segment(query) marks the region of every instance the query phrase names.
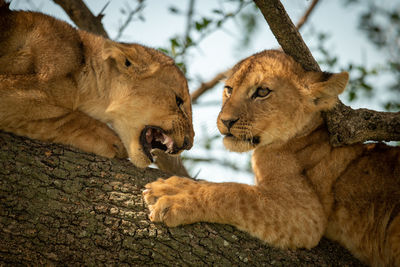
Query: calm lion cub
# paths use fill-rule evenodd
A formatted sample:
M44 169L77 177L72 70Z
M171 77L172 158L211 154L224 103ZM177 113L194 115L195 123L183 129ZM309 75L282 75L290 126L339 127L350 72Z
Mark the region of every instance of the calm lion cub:
M337 101L337 95L343 91L348 81L348 73L335 74L305 71L290 57L279 51L264 51L239 62L233 69L231 77L227 79L223 97L223 106L218 119L218 128L224 136L224 144L229 150L241 152L254 149L252 160L256 181L256 186L234 183L196 182L186 178L173 177L148 184L144 194L145 201L149 204L151 221L164 221L169 227L202 221L231 224L273 245L284 248L311 248L317 245L323 235L342 244L361 260L374 266L400 266L400 148L389 147L383 144L361 144L336 148L329 145L328 134L320 112L332 108Z
M154 149L160 149L173 155L192 147L194 133L192 127L191 106L187 83L183 74L175 65L172 59L156 50L136 44L117 43L105 38L83 31L75 29L66 23L43 14L32 12L10 11L6 5L0 1L0 130L6 131L32 138L71 145L88 152L92 152L107 157L129 157L137 167L146 167L152 162Z

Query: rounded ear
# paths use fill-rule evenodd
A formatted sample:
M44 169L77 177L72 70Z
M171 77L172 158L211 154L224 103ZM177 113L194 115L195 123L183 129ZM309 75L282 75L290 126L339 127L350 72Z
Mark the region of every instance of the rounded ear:
M112 58L116 60L120 59L123 57L123 53L121 49L118 45L118 43L116 43L110 40L106 39L104 42L102 52L102 59L105 60Z
M103 60L113 59L116 63L117 68L122 72L124 72L143 76L148 76L154 74L158 70L160 66L158 62L154 62L148 54L144 49L144 48L134 44L128 45L118 43L107 39L103 44L102 55Z
M309 85L310 93L313 99L314 105L320 110L326 110L330 109L334 107L338 99L338 95L343 92L347 84L349 79L349 75L347 72L343 72L336 74L324 72L311 72L307 74L311 80L311 84Z

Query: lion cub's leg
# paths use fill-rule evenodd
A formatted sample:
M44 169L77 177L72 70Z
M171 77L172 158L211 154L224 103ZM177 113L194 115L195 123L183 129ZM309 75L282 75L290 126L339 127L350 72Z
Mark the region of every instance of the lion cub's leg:
M294 248L301 247L310 248L317 245L325 230L326 220L322 207L317 198L305 184L296 184L294 192L284 191L264 190L259 187L235 183L220 183L198 182L188 179L174 176L166 180L160 179L145 186L148 189L143 192L144 198L150 209L150 219L155 222L163 222L170 226L174 226L202 221L229 224L233 225L275 246L287 248Z
M39 81L35 75L4 75L0 74L0 130L3 130L35 139L56 142L73 146L85 151L111 158L116 156L119 157L127 157L126 151L119 137L105 124L79 111L74 111L63 106L72 106L73 97L69 95L73 93L74 88L69 79L60 80L56 83L43 83ZM52 97L53 92L61 90L71 90L62 97Z
M71 145L84 151L93 153L110 158L117 157L127 157L127 153L119 137L105 124L79 111L74 111L59 117L50 119L26 122L24 127L14 130L15 133L37 139L50 141L64 144Z

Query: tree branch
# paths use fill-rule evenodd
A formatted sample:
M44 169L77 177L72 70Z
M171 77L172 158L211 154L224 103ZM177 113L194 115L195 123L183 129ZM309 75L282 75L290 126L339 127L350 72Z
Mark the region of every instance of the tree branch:
M82 0L76 0L72 1L68 0L52 0L57 4L61 6L71 19L77 26L77 27L86 31L90 32L107 37L109 37L105 30L101 21L103 17L103 13L96 16L93 15L86 5Z
M87 266L122 265L147 266L159 265L168 266L230 266L261 266L271 264L294 266L314 265L323 266L357 266L361 265L347 251L336 244L323 239L317 247L311 250L282 250L271 247L230 226L203 223L173 228L168 228L160 224L154 224L147 219L147 210L142 201L141 190L146 183L166 175L155 169L138 170L127 160L110 160L55 144L47 144L6 133L0 131L0 265L83 265Z
M320 71L320 67L312 55L309 49L303 40L300 34L286 12L283 6L279 0L254 0L254 1L262 13L274 35L285 53L293 57L293 59L302 65L304 69L311 71Z
M304 14L300 19L297 24L296 27L298 31L301 29L301 28L305 23L308 19L310 15L314 9L317 4L318 4L319 0L313 0L309 7Z
M128 13L128 14L125 20L120 27L119 26L118 32L114 40L117 40L121 38L123 33L128 26L132 21L134 17L134 15L138 13L144 9L144 0L139 0L136 7L137 8L131 9L129 5L127 5Z
M218 73L214 78L213 77L210 81L201 83L200 87L195 90L191 95L192 102L196 102L199 97L204 93L215 86L223 79L226 77L229 70L227 71L222 72Z
M330 141L332 145L337 146L362 142L370 140L374 140L378 141L385 140L400 141L400 134L399 113L379 112L365 109L359 110L354 110L339 101L336 108L324 114L325 121L327 124L330 135ZM288 16L283 6L279 0L254 0L266 20L284 52L291 56L307 70L316 71L321 71L317 63L294 25Z
M341 103L339 103L334 110L324 114L324 118L330 132L330 141L332 145L336 146L356 143L363 142L367 140L382 141L389 141L400 140L400 112L381 112L365 109L360 109L354 110L347 106Z

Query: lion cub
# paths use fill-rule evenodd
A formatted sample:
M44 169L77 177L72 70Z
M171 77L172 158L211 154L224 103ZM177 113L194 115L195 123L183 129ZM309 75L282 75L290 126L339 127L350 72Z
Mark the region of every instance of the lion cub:
M223 97L223 106L218 119L218 128L224 136L224 144L229 150L241 152L253 149L252 163L256 181L256 186L234 183L197 182L185 178L173 177L148 184L143 196L150 207L150 220L165 222L169 227L202 221L231 224L273 245L284 248L311 248L317 245L323 235L342 244L361 260L374 266L400 266L400 149L380 144L360 144L335 148L328 143L328 132L321 116L321 112L332 108L337 101L337 95L343 91L348 81L348 73L333 74L318 72L306 72L290 57L279 51L264 51L239 62L233 69L231 77L227 79Z
M6 131L36 139L51 141L71 145L88 152L92 152L107 157L129 157L137 167L146 167L152 162L154 149L160 149L173 155L192 147L194 133L192 125L191 104L186 79L171 58L154 49L135 44L119 43L72 27L68 24L43 14L34 12L10 11L6 5L0 1L0 130Z

